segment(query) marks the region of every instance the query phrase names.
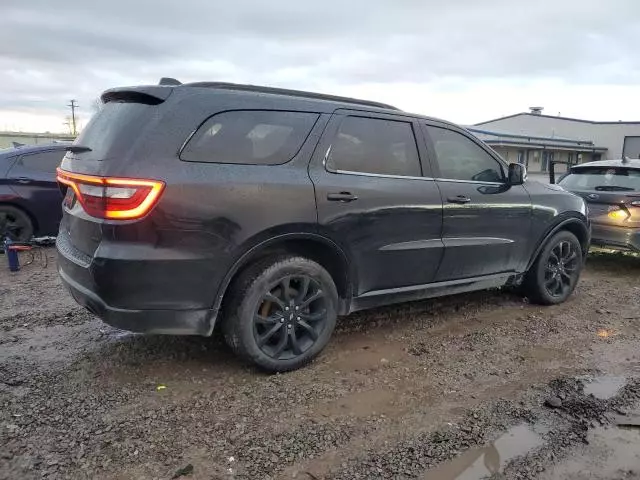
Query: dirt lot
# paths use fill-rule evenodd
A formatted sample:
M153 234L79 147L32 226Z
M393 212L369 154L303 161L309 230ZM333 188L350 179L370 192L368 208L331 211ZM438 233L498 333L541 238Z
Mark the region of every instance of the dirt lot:
M593 254L575 295L564 305L542 309L505 292L486 292L375 310L342 319L329 347L321 357L305 369L285 375L265 375L239 363L218 340L199 338L145 337L115 331L75 305L62 288L56 274L54 252L49 250L49 266L30 265L13 275L0 263L0 478L172 479L223 479L484 478L640 478L640 418L636 416L640 397L640 258Z

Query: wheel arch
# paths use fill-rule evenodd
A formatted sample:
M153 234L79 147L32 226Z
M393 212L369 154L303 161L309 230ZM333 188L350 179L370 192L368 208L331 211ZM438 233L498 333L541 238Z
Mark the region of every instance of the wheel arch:
M564 230L573 233L578 239L581 245L583 253L583 257L587 255L590 243L590 232L586 218L575 216L568 216L560 219L549 228L542 237L527 264L526 271L530 269L542 250L554 234Z
M316 262L328 271L335 283L340 299L339 314L347 314L350 305L354 287L353 283L356 276L353 265L344 250L337 244L325 236L315 233L286 233L266 240L254 246L247 251L234 263L225 276L218 290L213 307L213 316L209 332L212 332L224 301L234 280L248 267L266 256L286 253L303 256Z

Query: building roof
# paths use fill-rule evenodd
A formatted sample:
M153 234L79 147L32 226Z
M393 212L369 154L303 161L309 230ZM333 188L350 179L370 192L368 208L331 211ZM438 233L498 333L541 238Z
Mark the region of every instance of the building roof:
M492 146L511 146L521 148L535 148L564 150L588 152L604 152L608 148L596 146L591 140L582 140L559 137L548 137L492 131L470 127L468 130L481 138L486 143Z
M528 112L522 112L497 118L481 122L475 124L475 126L479 126L494 122L511 118L519 116L529 116L559 120L592 124L600 125L603 124L636 124L640 125L640 121L597 121L581 119L572 118L568 117L556 116L540 114L536 114Z

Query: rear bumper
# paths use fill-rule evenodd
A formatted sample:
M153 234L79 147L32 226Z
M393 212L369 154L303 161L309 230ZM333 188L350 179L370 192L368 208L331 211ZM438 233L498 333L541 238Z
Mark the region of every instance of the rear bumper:
M627 228L614 226L595 224L592 223L592 244L598 246L618 248L640 252L640 228Z
M212 314L211 310L132 310L115 308L108 305L96 294L73 280L60 268L59 273L64 284L76 302L90 311L111 326L124 330L141 333L153 334L198 335L206 336L211 334L210 329Z
M120 257L100 255L100 249L91 257L75 251L62 231L57 240L58 260L58 270L62 281L77 303L86 308L106 323L120 329L141 333L207 336L211 334L216 314L211 308L212 296L206 294L200 271L192 269L193 259L166 259L148 258L144 253L137 258L131 258L131 251L120 251ZM193 287L194 278L200 285L200 289ZM202 299L207 297L211 299L207 303ZM192 274L185 276L185 270ZM123 253L128 258L122 258Z

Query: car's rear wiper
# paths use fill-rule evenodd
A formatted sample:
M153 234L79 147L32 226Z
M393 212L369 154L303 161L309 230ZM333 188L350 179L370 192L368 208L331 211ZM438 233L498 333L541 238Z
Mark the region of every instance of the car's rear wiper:
M66 150L73 153L78 153L89 152L93 150L89 147L78 145L73 145L66 147Z
M619 186L596 186L595 189L597 191L634 191L634 188L625 187Z

